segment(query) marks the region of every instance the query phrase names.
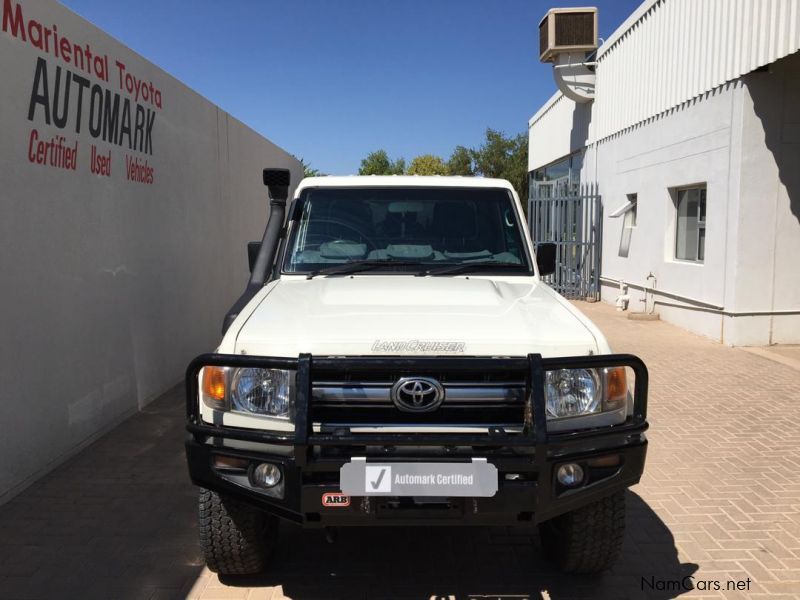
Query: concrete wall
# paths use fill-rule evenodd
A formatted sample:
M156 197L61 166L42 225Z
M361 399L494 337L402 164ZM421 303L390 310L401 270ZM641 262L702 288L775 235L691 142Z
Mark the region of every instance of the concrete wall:
M741 205L737 225L738 266L743 275L735 278L731 302L737 311L771 312L776 314L748 317L726 317L726 327L737 342L749 344L800 343L800 269L797 264L800 253L800 101L800 52L771 64L767 71L751 73L742 79L744 85L742 137L750 142L743 146L740 185Z
M578 104L557 92L529 121L529 139L528 170L532 171L558 160L571 153L581 149L586 145L591 120L593 103Z
M599 182L604 208L602 263L602 276L644 287L653 283L646 278L652 273L659 289L698 300L696 308L680 309L663 304L657 308L662 317L686 328L715 339L721 339L722 318L703 309L703 305L726 306L725 288L726 272L735 261L736 252L729 225L731 214L737 214L739 173L733 173L739 160L742 85L730 84L661 118L588 148L581 179ZM671 190L693 184L705 184L707 189L707 222L704 263L692 263L675 259L675 205ZM608 218L610 214L626 203L628 194L637 194L638 204L637 225L631 235L628 256L621 255L620 247L623 230L623 218ZM643 294L632 287L630 310L644 311ZM602 299L614 301L619 292L615 286L607 284L602 287ZM657 300L683 305L688 303L661 298Z
M265 188L261 184L261 169L266 166L291 167L295 184L301 178L301 165L294 158L67 9L49 0L5 2L3 28L0 34L0 131L0 215L0 271L4 283L0 297L0 398L4 412L0 451L0 502L180 380L189 358L216 346L224 313L242 290L247 279L246 241L260 239L268 214ZM119 99L118 123L110 119L103 130L103 105L112 108ZM99 157L110 157L110 174L99 160L100 174L92 171L93 146ZM125 104L130 107L130 135L126 134ZM133 174L125 168L132 162L139 166ZM63 148L77 149L73 158Z
M800 273L795 264L800 251L800 183L797 166L800 162L800 119L796 111L800 97L800 55L795 54L734 82L725 85L640 126L588 147L581 178L599 183L604 205L602 277L632 283L630 310L643 311L645 295L641 288L649 285L648 275L653 274L660 293L652 297L662 318L690 330L731 345L753 345L800 342ZM702 182L707 188L706 260L702 263L690 263L674 259L675 207L670 189ZM624 219L607 217L633 193L638 194L638 218L627 258L619 252ZM612 303L619 294L617 286L608 280L602 287L602 298Z

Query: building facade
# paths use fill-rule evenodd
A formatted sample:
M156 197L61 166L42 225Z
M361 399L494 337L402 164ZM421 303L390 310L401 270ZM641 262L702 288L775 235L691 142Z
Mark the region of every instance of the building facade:
M529 166L532 194L544 197L582 181L596 184L602 199L601 298L634 311L656 311L665 320L730 345L756 345L800 342L800 141L800 0L647 0L600 46L594 59L596 76L594 101L578 104L557 92L529 121Z
M224 314L244 288L248 273L246 242L261 239L270 209L261 173L265 166L290 168L295 184L303 176L301 162L96 27L53 0L3 0L0 34L0 184L0 270L4 282L0 305L0 401L6 409L4 430L0 438L0 503L179 382L190 359L217 346Z

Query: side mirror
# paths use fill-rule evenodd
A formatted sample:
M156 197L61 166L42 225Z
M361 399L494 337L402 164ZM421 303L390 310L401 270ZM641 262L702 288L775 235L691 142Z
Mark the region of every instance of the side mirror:
M259 241L248 242L247 246L249 269L250 273L252 273L261 247L261 242Z
M536 260L538 269L541 276L549 275L555 272L556 268L556 251L557 247L555 243L548 242L538 244L536 248Z
M286 201L288 197L288 192L291 178L289 169L263 169L263 184L268 187L269 195L272 200L282 201Z

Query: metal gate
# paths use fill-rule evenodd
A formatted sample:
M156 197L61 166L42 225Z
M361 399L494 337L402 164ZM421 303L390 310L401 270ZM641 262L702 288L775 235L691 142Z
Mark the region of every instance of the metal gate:
M599 299L600 256L602 225L602 207L596 184L568 184L562 185L546 185L531 186L528 215L530 232L534 243L553 242L557 245L555 273L544 277L544 281L565 297L577 299Z

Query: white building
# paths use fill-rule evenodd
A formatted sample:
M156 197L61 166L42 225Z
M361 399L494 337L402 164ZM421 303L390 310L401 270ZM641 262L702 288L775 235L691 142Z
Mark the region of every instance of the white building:
M578 104L558 91L529 121L529 167L532 193L546 194L558 182L596 182L603 204L600 282L602 300L614 303L626 285L630 311L656 310L662 319L733 346L800 342L800 40L800 0L647 0L596 50L594 100Z

